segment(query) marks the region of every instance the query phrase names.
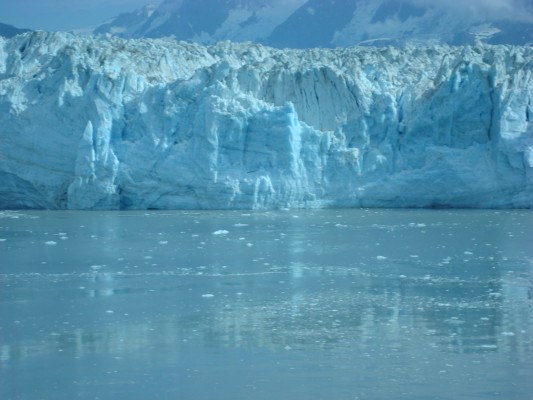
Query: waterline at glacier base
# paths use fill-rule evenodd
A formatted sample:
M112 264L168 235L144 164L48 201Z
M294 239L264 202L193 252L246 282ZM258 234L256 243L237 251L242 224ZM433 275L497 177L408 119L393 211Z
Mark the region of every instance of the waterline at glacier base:
M280 50L253 44L220 43L209 47L167 39L125 40L107 36L76 36L72 34L36 32L0 40L0 209L258 209L347 207L526 208L533 207L533 49L526 46L431 47Z

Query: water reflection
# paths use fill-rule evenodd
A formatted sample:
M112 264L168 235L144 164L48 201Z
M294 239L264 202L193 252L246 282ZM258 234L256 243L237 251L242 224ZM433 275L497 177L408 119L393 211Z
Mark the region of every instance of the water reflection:
M528 353L533 350L532 338L531 279L509 272L499 279L491 274L466 279L437 276L404 276L393 278L356 269L330 266L317 267L294 264L275 274L233 275L206 274L198 277L193 270L188 273L140 274L131 275L96 271L85 275L85 283L72 276L54 277L61 290L78 284L79 307L86 309L95 306L100 309L96 326L81 328L74 322L59 331L47 332L47 327L53 325L49 319L37 320L34 325L42 334L23 339L3 340L0 360L4 363L66 351L76 358L99 353L120 356L147 350L156 343L168 353L177 353L190 341L208 347L291 349L305 351L320 349L345 348L375 351L378 343L381 348L412 347L414 352L422 352L425 347L436 347L442 351L459 353L498 352ZM103 310L97 299L112 296L125 297L125 302L111 302L110 307L119 305L120 310ZM42 283L48 276L24 277L26 286L37 288L51 283ZM127 305L139 301L146 303L142 310ZM20 277L7 279L10 287L16 287ZM91 320L95 315L82 315L82 319ZM201 297L205 293L216 293L211 297ZM10 325L3 323L3 330L11 329ZM50 313L61 320L66 317Z
M466 223L461 213L418 214L363 210L302 213L241 214L181 213L154 219L143 214L123 216L105 215L105 223L94 222L92 214L57 215L38 214L38 218L3 218L0 260L0 367L10 383L0 385L13 398L38 366L48 366L51 372L72 374L72 381L98 381L98 374L121 370L136 375L147 371L164 376L194 376L194 370L207 369L207 373L244 374L241 360L268 369L271 379L282 379L280 365L294 365L304 371L298 379L307 382L310 375L328 376L334 387L351 387L355 367L361 383L375 379L377 369L392 382L408 368L420 378L430 361L438 365L435 374L448 370L454 357L464 357L461 373L468 373L470 364L494 355L503 357L484 366L494 375L504 370L526 375L533 371L530 361L533 348L533 254L529 244L533 229L522 214L475 214ZM64 232L67 238L52 246L44 245L51 232ZM51 217L53 229L35 222ZM19 233L31 230L33 243ZM332 372L316 369L330 364ZM353 398L351 389L340 398ZM198 385L180 383L197 391ZM479 372L480 383L487 379Z

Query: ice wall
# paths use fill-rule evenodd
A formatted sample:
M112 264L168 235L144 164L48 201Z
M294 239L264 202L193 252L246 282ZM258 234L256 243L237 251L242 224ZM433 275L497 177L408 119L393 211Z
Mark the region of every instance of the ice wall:
M21 35L9 40L0 38L0 208L58 208L81 209L342 207L533 207L533 48L511 46L278 50L254 44L221 43L208 47L169 40L124 40L108 36L97 37L38 32Z

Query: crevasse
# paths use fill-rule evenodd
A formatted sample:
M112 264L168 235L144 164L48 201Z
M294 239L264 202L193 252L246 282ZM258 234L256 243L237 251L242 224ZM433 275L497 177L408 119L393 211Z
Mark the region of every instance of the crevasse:
M512 46L371 48L280 50L257 45L222 42L209 47L166 39L124 40L109 36L77 36L69 34L36 32L0 40L0 208L102 209L195 208L208 209L306 207L432 207L531 208L533 204L533 48Z

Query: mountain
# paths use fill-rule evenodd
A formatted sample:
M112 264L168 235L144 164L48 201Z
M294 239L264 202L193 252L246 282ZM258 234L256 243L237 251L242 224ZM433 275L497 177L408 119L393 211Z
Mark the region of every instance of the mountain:
M158 6L150 6L129 14L124 14L96 29L93 33L111 33L126 38L154 38L172 36L177 38L207 43L223 40L246 41L262 41L269 36L274 28L288 18L291 13L306 0L167 0Z
M130 13L124 13L120 15L96 29L94 33L109 33L125 37L134 37L136 33L141 31L146 23L157 9L157 5L147 5L142 8Z
M10 38L19 34L30 31L27 29L20 29L15 27L11 25L0 23L0 36L7 37L5 38Z
M444 2L432 0L218 0L166 0L158 6L150 6L129 14L123 14L96 29L94 33L110 33L126 38L152 38L172 36L178 39L208 44L223 40L241 41L252 41L280 48L345 47L361 44L384 46L389 45L402 45L409 42L440 43L460 45L477 43L528 45L533 44L533 3L526 0L510 0L506 2L485 2L478 0L462 5L458 2Z
M222 42L210 47L168 39L126 40L110 36L77 36L65 33L36 32L0 40L0 208L104 209L193 208L211 209L303 207L437 207L533 208L533 47L512 46L447 46L288 50L272 49L258 44Z

